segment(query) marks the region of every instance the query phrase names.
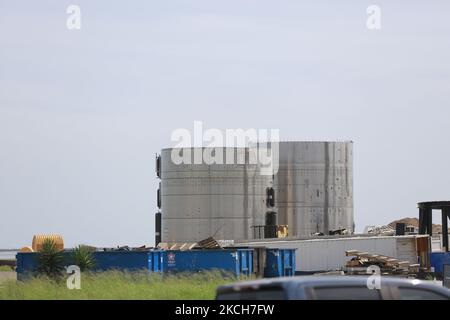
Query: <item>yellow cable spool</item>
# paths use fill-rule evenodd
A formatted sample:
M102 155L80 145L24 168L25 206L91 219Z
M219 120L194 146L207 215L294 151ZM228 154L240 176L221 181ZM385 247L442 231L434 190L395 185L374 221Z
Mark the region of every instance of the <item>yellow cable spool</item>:
M44 242L46 239L53 240L55 244L57 249L61 251L64 249L64 243L63 239L61 235L53 234L49 234L47 235L43 234L33 235L32 246L32 250L36 252L41 250Z

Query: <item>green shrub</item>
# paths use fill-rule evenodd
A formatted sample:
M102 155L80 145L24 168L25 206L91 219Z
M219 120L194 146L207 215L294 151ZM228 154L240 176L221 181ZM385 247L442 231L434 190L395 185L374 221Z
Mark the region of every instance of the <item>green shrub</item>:
M54 279L59 278L63 274L64 266L63 268L64 258L63 253L57 249L55 241L51 239L45 239L42 245L42 249L38 252L37 256L37 260L38 264L37 269L38 273Z
M73 260L74 264L78 266L80 269L80 271L87 271L92 269L95 265L95 260L92 253L93 251L94 250L90 247L85 245L80 245L74 249L73 256Z

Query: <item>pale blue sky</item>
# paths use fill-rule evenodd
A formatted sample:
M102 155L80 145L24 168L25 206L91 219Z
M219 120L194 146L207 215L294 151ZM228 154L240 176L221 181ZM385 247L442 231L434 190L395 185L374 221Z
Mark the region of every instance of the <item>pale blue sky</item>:
M207 128L279 128L281 138L303 140L354 140L355 224L360 232L367 224L383 224L404 216L417 216L416 202L423 200L449 200L450 126L450 1L309 1L197 1L52 1L0 1L0 247L18 247L30 244L33 233L62 233L68 246L84 243L103 246L152 244L157 182L154 172L154 154L164 147L169 147L171 131L181 127L192 129L194 120L202 120ZM382 30L373 32L366 28L366 8L372 4L380 5L382 12ZM69 31L66 27L66 7L74 3L81 7L81 31Z

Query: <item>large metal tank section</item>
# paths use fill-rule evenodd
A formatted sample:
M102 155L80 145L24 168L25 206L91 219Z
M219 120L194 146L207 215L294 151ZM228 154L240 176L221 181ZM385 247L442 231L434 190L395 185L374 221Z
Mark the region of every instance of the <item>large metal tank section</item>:
M216 239L230 240L247 239L253 238L251 227L255 225L263 225L265 221L267 188L272 186L272 175L261 175L259 164L249 164L249 148L220 148L225 155L228 151L234 155L234 164L207 164L203 162L199 164L194 163L195 150L211 151L206 148L184 148L182 149L163 149L160 157L157 161L157 171L161 180L160 189L158 194L161 212L161 242L195 242L212 236ZM172 160L172 152L190 153L190 163L175 164ZM244 164L239 161L245 159Z
M350 233L354 233L353 206L353 193L352 142L313 142L291 141L279 143L279 168L274 177L275 200L278 219L278 224L288 225L289 237L302 236L309 236L316 233L322 233L326 235L336 230L345 229Z
M56 249L60 251L64 250L64 243L63 238L61 235L55 234L38 234L33 236L32 243L32 251L37 252L41 250L42 250L43 246L46 241L52 241L54 244Z

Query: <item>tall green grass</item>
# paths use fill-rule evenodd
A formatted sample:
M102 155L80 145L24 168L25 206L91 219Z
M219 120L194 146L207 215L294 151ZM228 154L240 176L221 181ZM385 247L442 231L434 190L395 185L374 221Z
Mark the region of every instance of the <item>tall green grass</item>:
M0 267L0 271L12 271L15 269L10 267L10 266L3 265L1 266Z
M25 281L10 281L0 284L0 299L24 299L28 300L41 299L156 299L167 299L171 300L184 299L214 299L216 286L236 281L236 278L216 272L170 275L152 274L144 271L140 272L135 272L107 271L109 272L87 273L81 273L81 289L69 290L66 285L66 280L57 281L44 277L31 278Z

